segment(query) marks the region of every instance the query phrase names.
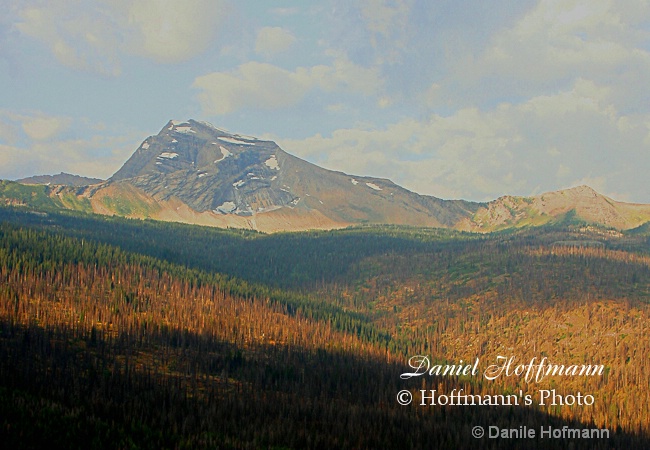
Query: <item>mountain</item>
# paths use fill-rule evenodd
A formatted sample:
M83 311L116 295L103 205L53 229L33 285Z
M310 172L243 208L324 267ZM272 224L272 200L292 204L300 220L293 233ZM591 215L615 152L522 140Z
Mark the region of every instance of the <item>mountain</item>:
M96 212L220 226L241 227L267 231L338 228L361 223L387 223L437 227L451 227L461 219L474 213L480 204L463 201L451 201L415 194L385 179L354 176L324 169L285 152L274 142L230 133L204 122L190 120L186 122L171 121L155 136L148 137L125 164L102 186L89 188L87 196Z
M18 183L29 185L57 185L78 187L91 185L100 183L104 181L100 179L87 177L61 172L60 174L52 175L39 175L17 180Z
M569 189L546 193L537 196L527 197L504 196L480 207L472 217L461 220L455 228L467 231L483 232L515 227L530 226L537 226L571 220L597 224L621 230L635 228L650 221L650 205L619 202L600 194L591 188L583 185Z
M529 197L505 196L485 204L460 200L445 200L409 191L386 179L351 175L322 168L287 153L274 142L232 133L207 123L190 119L186 121L169 121L157 135L147 137L120 169L105 182L81 182L85 187L52 186L45 192L54 202L52 206L86 210L101 214L172 221L221 227L245 228L266 232L340 228L359 224L390 224L448 228L476 232L489 232L509 228L571 222L593 223L618 229L631 229L650 221L650 205L617 202L585 186ZM29 194L5 183L0 191L5 204L29 204ZM79 186L63 175L52 177L50 184Z

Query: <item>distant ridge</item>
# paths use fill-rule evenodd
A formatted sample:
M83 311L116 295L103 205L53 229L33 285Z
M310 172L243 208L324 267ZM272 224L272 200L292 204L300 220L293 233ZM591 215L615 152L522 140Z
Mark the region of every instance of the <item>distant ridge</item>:
M39 175L21 179L16 181L22 184L43 185L57 185L78 187L96 184L103 182L105 180L94 178L90 178L62 172L55 175Z
M607 226L621 230L635 228L650 221L650 205L619 202L600 194L590 187L584 185L566 189L529 197L505 196L490 202L477 210L473 217L462 220L456 228L468 231L492 231L514 227L531 226L537 226L569 220L575 220Z
M48 184L47 193L58 206L95 212L101 214L179 222L220 227L246 228L266 232L330 229L367 224L388 224L446 228L481 233L520 227L549 225L557 223L589 223L622 230L636 228L650 221L650 205L623 203L604 196L585 185L529 197L504 196L487 203L442 199L412 192L386 179L351 175L322 168L285 152L274 142L229 132L205 122L190 119L186 121L170 120L157 135L147 137L118 171L106 181L66 174L25 178L20 184ZM5 204L25 204L27 197L14 198L6 184L0 194Z

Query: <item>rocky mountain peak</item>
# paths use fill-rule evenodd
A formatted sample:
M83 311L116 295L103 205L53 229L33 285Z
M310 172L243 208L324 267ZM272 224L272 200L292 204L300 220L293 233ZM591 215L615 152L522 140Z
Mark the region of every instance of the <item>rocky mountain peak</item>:
M562 194L567 195L574 197L584 197L589 198L602 196L592 188L586 185L581 185L563 190L557 192Z
M249 215L255 212L283 206L291 203L295 198L286 188L282 188L278 181L282 163L286 155L274 142L229 132L205 122L190 119L186 121L170 120L157 135L146 138L129 160L110 178L112 182L127 181L159 200L179 199L196 212L210 211L219 214L232 214Z
M285 152L274 142L233 133L206 122L189 119L168 121L158 134L147 137L128 160L107 182L82 192L96 212L226 227L252 228L262 231L301 230L320 228L330 229L359 224L401 224L484 232L515 227L536 226L563 221L576 220L624 229L635 227L650 220L650 206L619 203L599 194L586 185L529 197L506 196L487 203L477 203L460 200L444 200L411 192L385 179L352 175L324 169Z
M468 202L442 200L410 192L385 179L353 176L327 170L284 152L276 143L227 131L206 122L191 120L171 120L155 135L147 137L123 166L110 179L103 195L112 197L138 196L142 208L127 207L135 215L156 205L157 217L203 223L223 223L265 230L324 228L333 228L355 223L404 223L431 226L450 225L476 207Z
M228 137L241 142L246 142L257 141L258 139L254 137L237 134L215 126L208 122L204 121L199 121L192 119L188 119L187 121L175 120L170 120L163 128L159 134L169 134L173 133L188 134L206 133L211 134L216 137Z

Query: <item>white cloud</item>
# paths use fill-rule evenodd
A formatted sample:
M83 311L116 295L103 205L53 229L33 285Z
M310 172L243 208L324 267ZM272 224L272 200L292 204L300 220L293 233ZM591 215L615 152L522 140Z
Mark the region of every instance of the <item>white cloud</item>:
M299 67L292 72L267 63L251 62L240 65L236 70L229 72L216 72L198 77L194 80L193 87L199 89L198 99L205 115L223 115L245 108L274 109L284 108L298 104L311 89L317 88L327 92L340 92L353 94L372 95L381 88L382 81L375 70L358 66L343 58L337 58L331 66L321 65L310 67Z
M237 70L227 73L218 72L198 77L192 86L201 90L198 97L205 115L220 115L227 114L240 109L251 108L272 109L285 107L293 105L302 99L309 87L306 80L297 73L288 71L266 63L250 62L239 66Z
M574 180L593 180L596 188L605 193L617 192L618 198L645 199L650 198L650 187L644 180L649 156L644 142L650 130L650 115L624 115L607 102L609 89L584 80L578 80L569 90L552 95L534 97L519 104L504 103L494 108L483 111L476 108L465 108L447 116L434 115L426 120L405 119L381 129L344 129L335 131L328 137L317 135L301 140L279 139L279 144L288 151L329 168L354 174L386 177L414 191L446 198L463 198L477 200L489 200L505 194L527 195L574 185Z
M647 44L650 35L645 24L650 18L650 6L647 1L621 2L606 0L540 0L536 6L513 25L494 34L483 50L476 46L473 55L463 54L449 61L451 69L443 86L443 95L437 97L440 102L452 103L457 101L474 102L508 96L531 96L564 90L580 77L603 86L610 86L609 100L620 108L648 110L648 95L638 96L639 91L645 92L647 75L650 71L650 55Z
M111 176L126 160L137 146L122 137L106 137L97 136L84 139L55 141L47 144L36 142L28 146L22 146L0 145L0 158L2 165L0 172L0 178L7 179L14 179L43 174L53 174L63 172L92 177L96 177L105 179Z
M203 52L214 39L227 9L223 1L203 0L189 0L182 2L166 0L107 0L95 2L83 0L52 0L45 2L32 0L23 2L15 2L15 7L18 11L14 27L21 34L37 40L46 46L61 64L79 70L87 70L109 76L118 76L121 72L121 57L126 54L139 55L161 63L176 63L188 60Z
M94 136L89 138L55 141L46 143L35 142L25 147L7 147L7 151L11 154L11 159L3 170L2 177L12 177L28 176L38 174L51 174L63 172L106 179L114 173L126 160L137 146L126 144L123 137Z
M296 39L294 35L288 31L280 27L264 27L258 32L255 44L255 50L258 54L262 54L268 56L288 50L292 46Z
M419 35L420 27L416 22L428 22L421 16L417 16L419 11L437 8L436 2L417 2L413 0L360 0L352 2L345 0L331 0L327 5L331 7L321 15L326 22L329 36L323 40L329 47L344 51L356 62L367 65L372 64L377 66L412 65L420 65L410 57L416 54L412 51L414 47L422 48L431 45L426 36Z
M370 35L370 40L372 45L375 49L381 48L381 52L376 55L379 57L377 63L390 62L394 62L405 44L409 28L408 22L413 2L409 0L364 0L359 3L360 13L363 21Z
M166 0L10 0L3 52L30 49L26 37L41 43L63 65L113 76L119 73L128 54L167 64L193 59L218 39L231 45L231 53L214 51L215 59L196 59L179 71L151 71L142 76L140 64L124 82L151 76L151 90L127 99L129 105L159 112L161 103L151 99L160 86L171 87L174 107L193 112L196 105L184 105L182 99L190 75L204 116L247 112L227 118L230 126L262 117L264 129L276 128L301 135L323 132L308 139L280 141L289 150L325 166L349 172L388 177L418 192L482 200L508 193L525 195L566 186L571 182L595 179L596 188L647 201L650 187L642 184L650 146L650 90L647 79L650 68L650 5L648 0L535 0L520 2L472 3L461 8L452 2L415 2L411 0L335 0L319 6L282 9L247 5L227 19L226 1L192 0L185 2ZM107 157L110 130L76 130L65 117L33 113L8 121L0 112L0 143L30 157L42 153L47 162L57 164L45 151L48 146L81 162L83 142ZM283 51L282 66L250 61L251 54L261 61ZM126 104L124 99L110 103L98 97L97 107ZM103 137L104 141L79 138L85 134ZM255 114L255 110L275 110L273 114ZM55 106L42 105L43 110L56 111ZM18 90L12 101L22 101ZM20 65L8 65L16 74ZM301 52L293 51L299 41Z
M24 35L35 39L47 46L60 63L74 69L94 71L106 75L119 75L120 69L116 52L119 42L117 30L112 28L106 18L89 8L83 2L77 1L69 2L53 1L48 3L32 2L25 2L18 13L19 20L15 23L15 29Z
M41 112L18 113L8 110L0 110L0 139L6 133L7 138L3 139L6 142L14 142L20 139L20 129L24 136L32 140L41 141L48 140L58 135L65 130L71 125L72 121L71 117L47 115ZM5 130L4 134L1 130Z
M69 129L75 121L68 117L48 116L40 112L17 113L12 111L0 110L0 139L0 162L0 178L12 179L41 174L50 174L65 172L94 177L107 178L122 165L138 145L142 138L142 133L98 134L85 137L77 137L74 132L62 134L64 130ZM79 122L83 131L88 123L82 118ZM10 130L9 140L4 138L5 133L1 130Z
M27 136L32 139L41 141L50 139L69 127L72 122L72 119L65 117L42 117L29 118L22 123L22 127Z
M128 23L133 34L128 45L133 47L134 53L147 57L162 63L176 63L185 61L203 52L214 39L224 17L227 13L224 2L216 0L185 0L181 2L173 0L133 0L128 3Z
M334 92L359 93L366 95L371 95L377 93L383 85L383 81L379 75L379 71L375 68L368 68L351 62L348 58L343 55L337 55L332 65L320 65L305 69L299 68L298 72L302 78L307 79L308 83L316 85L325 91Z
M493 72L514 73L529 78L545 80L551 78L558 78L578 72L583 73L603 70L609 73L620 65L630 61L635 61L647 64L648 55L638 51L630 43L635 40L631 28L623 25L613 3L607 1L591 0L587 2L570 2L542 1L535 10L525 17L512 29L498 35L484 56L482 63Z

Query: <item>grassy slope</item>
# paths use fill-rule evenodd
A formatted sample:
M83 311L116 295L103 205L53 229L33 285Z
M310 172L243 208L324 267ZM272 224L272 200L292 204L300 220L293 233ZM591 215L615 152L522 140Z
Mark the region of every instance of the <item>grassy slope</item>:
M49 196L49 188L44 185L27 185L5 180L0 180L0 199L4 204L8 205L27 206L38 209L46 209L50 210L64 206L58 201Z

